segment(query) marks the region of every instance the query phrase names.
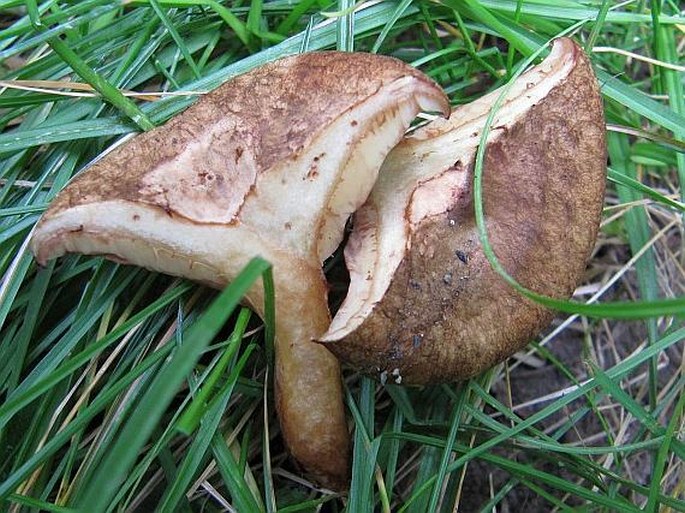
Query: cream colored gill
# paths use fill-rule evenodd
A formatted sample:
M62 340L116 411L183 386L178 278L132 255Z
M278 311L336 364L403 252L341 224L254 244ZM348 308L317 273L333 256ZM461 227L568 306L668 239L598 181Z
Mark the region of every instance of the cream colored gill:
M74 206L44 220L41 230L37 231L32 244L40 250L36 256L39 262L58 257L68 253L80 253L90 255L106 255L122 262L136 265L167 274L184 277L219 288L223 287L234 278L253 256L262 256L276 265L284 259L281 253L245 228L215 224L204 224L170 216L160 208L140 203L133 203L122 199Z
M444 111L446 106L443 98L434 86L414 77L403 77L384 86L372 96L340 116L317 135L294 159L283 162L257 178L255 193L246 198L239 217L240 223L250 226L256 233L269 233L271 237L279 238L281 246L303 257L314 255L321 262L330 255L341 242L345 224L349 215L363 204L376 181L378 170L387 154L403 136L410 123L420 111Z

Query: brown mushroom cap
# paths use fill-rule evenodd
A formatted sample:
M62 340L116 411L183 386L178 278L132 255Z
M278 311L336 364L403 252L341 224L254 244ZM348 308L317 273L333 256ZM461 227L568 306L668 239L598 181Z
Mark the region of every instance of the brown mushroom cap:
M347 217L363 203L373 185L382 162L420 110L450 112L443 90L422 74L399 60L375 55L325 52L304 54L277 61L230 80L165 125L137 137L94 164L60 193L37 225L31 249L40 263L67 253L102 254L114 260L184 277L221 289L256 255L273 263L276 294L276 396L284 439L296 459L323 484L338 488L346 487L348 442L338 361L323 347L311 341L328 328L327 286L320 266L340 242ZM262 315L263 291L260 282L249 293L246 300Z
M437 120L404 139L389 155L368 201L356 214L354 230L344 252L352 280L347 298L321 341L345 362L383 380L420 384L454 381L474 376L521 349L551 321L552 312L518 294L493 270L484 255L475 224L472 185L475 154L485 120L499 90L477 101L454 110L448 121ZM490 243L507 272L526 288L557 298L568 297L581 279L596 238L602 208L606 169L605 126L599 89L588 60L579 47L569 39L556 40L549 58L520 77L513 85L502 108L497 112L487 144L482 182L485 218Z

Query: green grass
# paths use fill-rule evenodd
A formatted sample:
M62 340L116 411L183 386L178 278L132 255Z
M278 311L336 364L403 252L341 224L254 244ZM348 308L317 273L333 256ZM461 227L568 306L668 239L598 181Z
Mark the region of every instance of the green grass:
M0 436L0 509L12 511L148 511L404 511L603 511L685 511L684 367L685 269L683 226L685 163L685 18L674 1L474 0L355 2L300 1L138 0L123 3L103 0L0 1ZM278 429L269 381L272 317L265 328L245 310L233 311L245 288L256 279L270 280L266 263L256 261L221 295L199 286L100 259L70 256L38 269L26 247L40 213L72 176L122 138L157 126L230 77L290 53L327 49L370 51L401 57L441 83L454 104L465 103L506 82L553 37L568 32L588 50L604 93L610 155L604 222L586 281L572 302L552 303L561 312L552 328L526 351L470 382L422 388L384 386L347 370L346 393L354 446L350 493L341 495L320 489L299 474L285 453ZM60 94L45 81L66 80L88 84L96 93ZM122 94L129 91L188 92L151 101ZM657 60L655 65L608 49L630 52ZM36 90L15 89L27 79Z

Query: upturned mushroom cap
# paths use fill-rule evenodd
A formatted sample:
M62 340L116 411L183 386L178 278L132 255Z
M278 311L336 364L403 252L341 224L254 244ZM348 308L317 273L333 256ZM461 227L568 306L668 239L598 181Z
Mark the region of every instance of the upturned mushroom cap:
M420 110L449 113L449 104L441 89L421 73L398 60L377 55L321 52L281 59L231 80L161 127L138 136L89 168L60 193L38 224L31 245L39 263L69 253L96 254L222 288L254 257L259 255L273 263L276 292L276 395L284 438L295 458L322 483L334 487L346 487L348 442L338 362L325 348L311 341L328 328L327 288L320 264L341 242L345 220L365 201L383 161ZM259 283L249 292L247 300L261 315L263 291Z
M321 341L344 361L382 380L419 384L454 381L474 376L522 348L551 321L551 312L520 295L494 271L484 255L475 224L472 190L475 153L488 112L500 92L496 91L473 103L454 110L448 121L436 120L405 139L389 154L367 203L356 213L354 228L344 254L352 278L348 295ZM529 289L557 298L568 297L581 279L596 238L602 208L606 169L605 126L599 89L588 60L579 47L569 39L556 40L549 58L520 77L513 85L492 126L485 154L483 181L484 210L489 239L499 260L515 279Z

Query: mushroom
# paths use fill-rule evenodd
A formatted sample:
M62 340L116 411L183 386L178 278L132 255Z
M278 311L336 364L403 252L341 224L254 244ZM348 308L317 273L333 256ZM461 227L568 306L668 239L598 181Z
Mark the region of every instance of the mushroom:
M449 113L449 104L442 90L424 75L396 59L368 54L324 52L298 55L270 63L227 82L163 126L136 137L86 170L59 194L36 227L31 246L39 264L67 253L95 254L221 288L231 281L253 256L261 256L273 263L276 311L276 401L284 439L293 456L324 485L339 488L347 486L348 435L343 405L339 364L326 348L312 341L328 329L327 285L320 265L341 242L347 217L363 203L374 183L381 164L420 110ZM263 287L258 283L249 292L245 301L263 316Z
M355 214L354 228L344 252L351 279L348 294L321 341L344 361L368 374L405 384L424 384L460 380L474 376L520 350L551 321L552 312L519 294L493 269L484 254L475 223L472 185L475 156L485 121L500 91L495 91L470 104L455 109L448 120L435 120L404 139L388 156L367 202ZM528 289L557 298L568 298L582 277L596 238L603 201L606 163L605 126L598 85L586 55L569 39L558 39L547 59L515 80L495 118L486 144L482 185L484 214L489 241L507 272Z

